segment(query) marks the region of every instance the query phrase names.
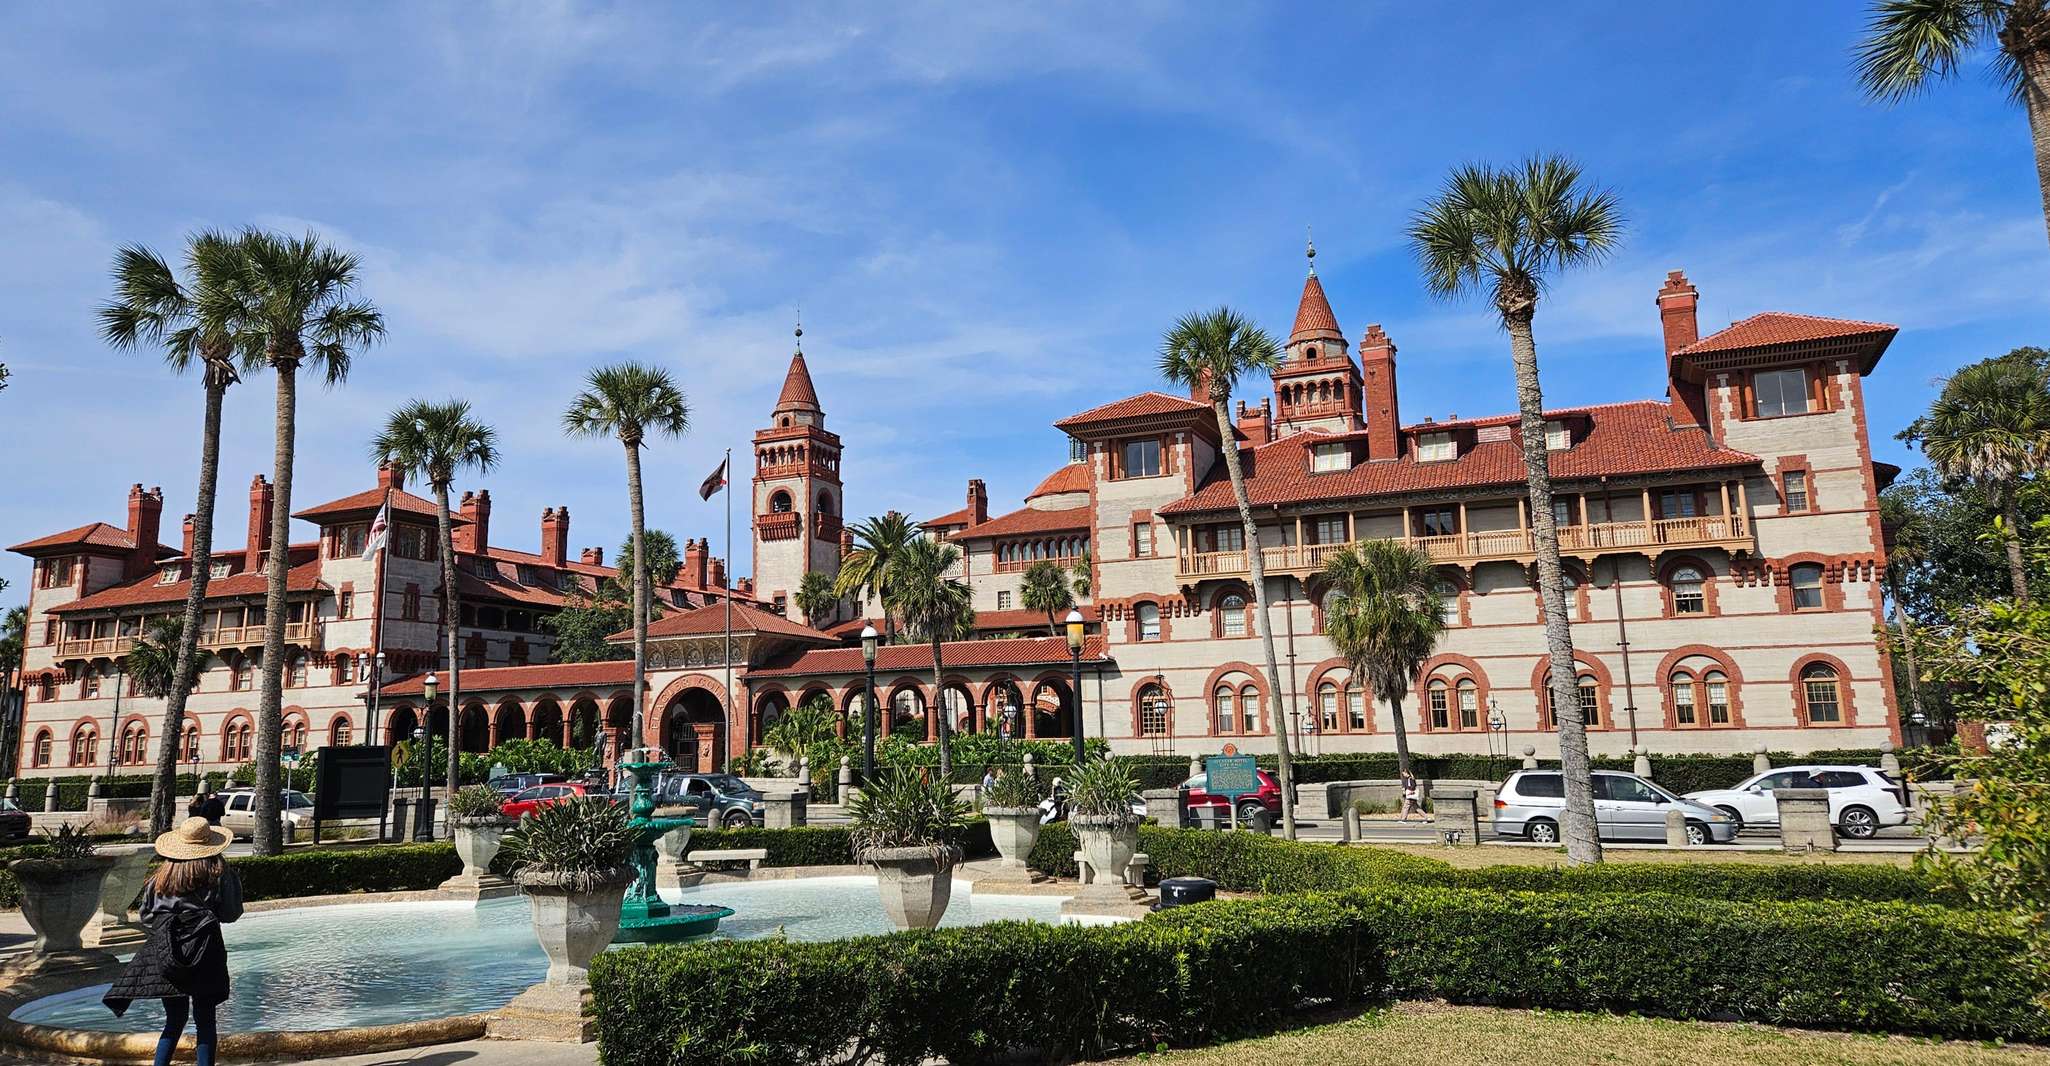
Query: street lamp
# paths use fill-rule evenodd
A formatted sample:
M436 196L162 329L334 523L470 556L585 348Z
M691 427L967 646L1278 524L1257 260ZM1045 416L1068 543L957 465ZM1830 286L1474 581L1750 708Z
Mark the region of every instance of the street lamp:
M433 839L432 790L432 714L438 689L438 677L431 671L423 680L424 709L422 726L416 731L416 736L425 736L418 757L422 775L422 789L419 814L416 818L414 840L429 841Z
M878 652L879 634L872 624L865 624L860 636L862 652L866 673L866 684L863 715L864 761L863 787L867 788L874 775L876 718L875 697L875 665Z
M1074 702L1073 740L1075 765L1079 768L1084 762L1083 702L1081 693L1082 681L1080 657L1084 639L1085 621L1079 609L1071 608L1065 619L1066 638L1071 654L1073 698Z

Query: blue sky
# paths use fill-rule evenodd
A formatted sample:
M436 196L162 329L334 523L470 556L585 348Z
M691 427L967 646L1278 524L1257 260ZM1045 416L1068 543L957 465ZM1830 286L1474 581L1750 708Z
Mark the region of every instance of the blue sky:
M130 482L165 486L167 540L193 499L200 390L147 356L108 352L92 331L114 248L135 240L169 251L198 226L312 227L364 257L367 295L388 313L389 341L362 356L345 388L302 391L298 504L368 488L365 444L382 414L409 396L466 396L502 433L506 463L490 477L497 542L533 549L543 506L570 505L573 547L618 544L626 523L617 446L562 439L555 419L588 367L630 355L671 367L695 400L695 431L648 454L651 523L719 544L721 513L691 491L727 446L745 451L780 387L795 307L830 425L845 437L849 512L953 510L972 476L1006 509L1066 455L1055 418L1157 384L1152 351L1177 314L1227 301L1285 332L1301 285L1304 227L1315 226L1320 272L1348 338L1378 321L1398 344L1404 419L1504 411L1513 403L1504 339L1479 305L1437 303L1423 292L1400 239L1405 218L1454 163L1564 151L1617 192L1631 223L1613 262L1559 279L1536 323L1549 402L1566 405L1660 394L1655 290L1667 269L1684 268L1702 291L1704 330L1766 308L1882 320L1903 330L1867 388L1879 458L1910 461L1890 435L1928 401L1931 381L1962 362L2046 339L2046 245L2023 116L1978 74L1898 108L1866 105L1852 86L1848 59L1863 5L1085 5L607 5L31 5L12 8L0 48L0 356L15 372L0 401L8 468L0 545L122 513ZM222 479L224 546L237 546L250 475L270 471L271 381L256 374L231 392ZM7 555L0 570L22 594L27 561Z

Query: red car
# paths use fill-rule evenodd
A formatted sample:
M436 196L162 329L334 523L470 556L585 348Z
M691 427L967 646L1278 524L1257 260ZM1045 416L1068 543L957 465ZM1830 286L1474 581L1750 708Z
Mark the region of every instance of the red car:
M1257 770L1260 791L1236 797L1240 826L1264 831L1280 820L1281 792L1276 780L1267 770ZM1209 808L1216 810L1219 826L1230 826L1232 804L1226 797L1212 795L1204 790L1207 774L1198 774L1181 783L1178 788L1182 827L1193 827L1199 824L1198 809Z
M571 798L592 794L587 784L573 782L558 782L538 785L523 790L504 802L501 807L501 815L515 819L540 808Z

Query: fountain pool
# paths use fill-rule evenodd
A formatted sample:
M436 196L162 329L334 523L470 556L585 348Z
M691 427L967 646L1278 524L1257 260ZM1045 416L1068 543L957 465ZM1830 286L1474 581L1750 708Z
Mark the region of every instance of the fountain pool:
M524 896L480 902L400 902L326 905L249 914L225 929L233 990L219 1017L222 1032L305 1031L392 1024L495 1010L544 976L547 965L531 927ZM737 911L719 926L719 937L748 940L782 933L793 940L823 941L892 931L873 877L846 876L718 884L662 893L672 903L716 903ZM138 1002L119 1020L100 1003L106 984L32 1000L11 1013L14 1021L50 1027L118 1032L153 1032L161 1027L161 1009L155 1001ZM1058 923L1061 897L977 894L967 882L957 882L943 926L961 926L1013 919Z

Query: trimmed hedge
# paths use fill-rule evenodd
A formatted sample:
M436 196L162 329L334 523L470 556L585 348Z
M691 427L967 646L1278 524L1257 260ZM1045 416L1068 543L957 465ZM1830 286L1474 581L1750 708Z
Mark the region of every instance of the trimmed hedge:
M846 826L807 826L787 829L750 828L740 829L693 829L688 851L762 848L769 853L763 865L774 867L853 865L852 830ZM996 855L987 822L976 817L967 823L958 842L969 859Z
M1270 1029L1277 1017L1313 1001L1344 1003L1382 997L1440 997L1460 1001L2003 1039L2050 1038L2050 1021L2020 960L2027 945L2012 926L1994 916L1899 904L1736 903L1665 896L1561 895L1411 888L1296 894L1179 908L1126 926L1084 927L1011 922L820 943L763 940L629 948L601 954L590 971L601 1058L609 1066L686 1066L838 1060L859 1048L869 1061L978 1063L1010 1058L1062 1061L1160 1045L1191 1046Z

